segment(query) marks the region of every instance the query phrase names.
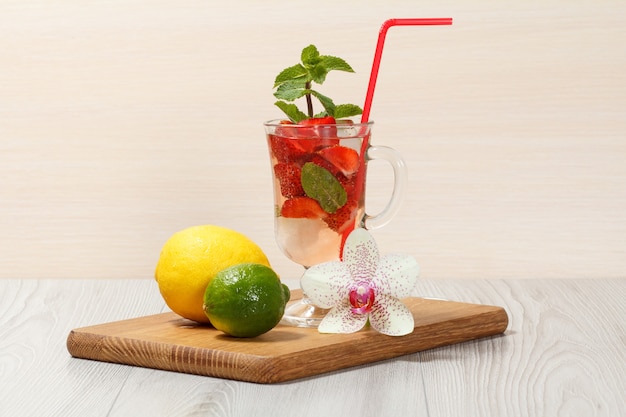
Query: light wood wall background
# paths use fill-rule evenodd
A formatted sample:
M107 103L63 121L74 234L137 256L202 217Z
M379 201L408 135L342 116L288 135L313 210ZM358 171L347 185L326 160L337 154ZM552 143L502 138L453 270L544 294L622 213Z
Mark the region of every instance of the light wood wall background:
M433 278L533 278L626 277L626 2L620 0L438 1L407 0L318 2L236 0L225 2L174 0L1 0L0 5L0 278L151 278L162 245L173 232L195 224L216 224L237 229L258 242L282 277L298 277L302 269L282 256L274 242L270 172L261 122L281 115L273 105L272 85L275 74L298 61L301 48L314 42L322 53L343 56L358 73L331 75L322 90L341 102L363 102L378 31L384 19L395 17L454 17L452 27L393 28L389 32L371 117L375 122L373 143L394 147L404 155L410 172L409 192L395 221L374 233L382 253L398 251L414 254L422 266L422 276ZM390 171L384 164L370 164L368 203L370 213L381 209L389 193Z

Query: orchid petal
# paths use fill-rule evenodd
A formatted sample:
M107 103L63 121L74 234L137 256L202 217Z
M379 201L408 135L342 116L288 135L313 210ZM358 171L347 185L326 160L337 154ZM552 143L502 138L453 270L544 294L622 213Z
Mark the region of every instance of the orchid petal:
M398 299L385 294L380 294L375 302L369 318L372 328L381 333L392 336L400 336L412 333L414 329L414 319L410 310Z
M416 284L419 273L419 266L416 260L411 256L403 254L391 254L381 257L376 275L371 283L377 288L378 292L387 294L397 298L404 298L410 296Z
M348 304L343 303L331 309L322 320L317 330L321 333L353 333L358 331L364 327L367 322L368 316L367 314L356 314L352 313Z
M305 296L314 304L323 308L330 308L345 301L348 296L351 284L353 280L346 265L337 261L333 261L312 266L306 270L301 279L301 287Z
M350 233L344 245L343 254L343 260L349 269L355 281L370 282L374 275L377 269L379 260L379 250L373 237L366 229L358 228Z

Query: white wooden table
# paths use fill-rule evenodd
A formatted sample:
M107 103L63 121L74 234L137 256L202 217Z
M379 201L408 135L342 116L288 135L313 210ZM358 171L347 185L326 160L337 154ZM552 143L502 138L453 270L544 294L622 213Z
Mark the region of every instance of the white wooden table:
M622 416L626 406L626 279L506 280L421 280L416 295L503 306L510 317L509 328L504 335L418 353L386 361L277 385L254 384L71 358L64 343L68 334L74 328L162 312L166 310L154 281L145 279L127 280L49 280L7 279L0 282L0 416L288 416L403 416Z

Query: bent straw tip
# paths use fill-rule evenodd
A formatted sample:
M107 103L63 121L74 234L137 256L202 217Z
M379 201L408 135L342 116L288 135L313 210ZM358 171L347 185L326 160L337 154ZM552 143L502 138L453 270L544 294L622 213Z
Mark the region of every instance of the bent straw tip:
M389 28L389 27L403 25L403 26L424 25L452 25L453 20L450 16L445 18L393 18L385 20L381 26L381 30L385 30Z

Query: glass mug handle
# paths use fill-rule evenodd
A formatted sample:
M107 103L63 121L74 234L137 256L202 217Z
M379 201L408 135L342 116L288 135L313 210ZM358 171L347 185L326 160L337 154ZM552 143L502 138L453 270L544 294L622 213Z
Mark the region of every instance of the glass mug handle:
M394 181L392 193L389 201L384 209L379 213L375 215L370 215L366 213L364 217L364 227L371 230L383 227L388 224L397 213L400 207L408 181L408 177L406 165L401 155L395 150L389 147L383 146L369 146L367 150L366 157L367 161L378 159L387 161L393 169Z

